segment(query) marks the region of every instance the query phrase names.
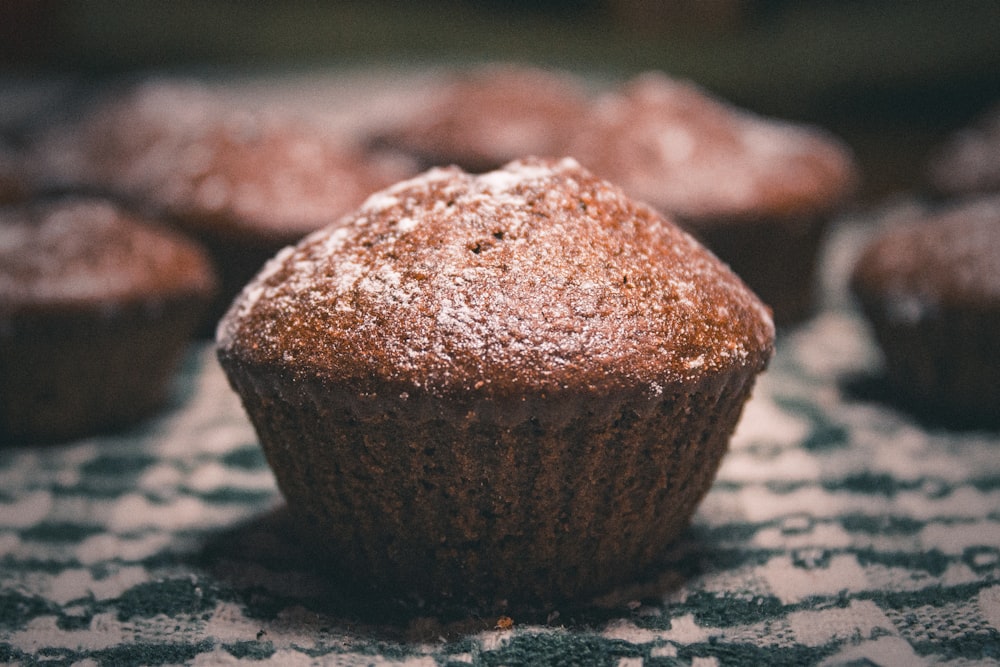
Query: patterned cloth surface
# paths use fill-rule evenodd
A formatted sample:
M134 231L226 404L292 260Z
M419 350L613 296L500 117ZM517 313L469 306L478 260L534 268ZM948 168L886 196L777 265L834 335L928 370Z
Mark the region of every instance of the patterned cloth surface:
M811 321L780 336L776 359L758 384L720 473L689 531L671 547L668 562L646 582L573 608L504 611L502 616L433 608L412 600L368 599L338 580L292 532L255 436L207 345L194 348L179 378L175 401L160 417L130 432L49 447L0 449L0 662L28 665L222 664L227 665L492 665L543 664L616 666L786 664L967 665L1000 664L1000 434L933 425L878 399L878 353L844 289L844 277L859 244L875 226L860 218L841 221L828 247L822 311Z

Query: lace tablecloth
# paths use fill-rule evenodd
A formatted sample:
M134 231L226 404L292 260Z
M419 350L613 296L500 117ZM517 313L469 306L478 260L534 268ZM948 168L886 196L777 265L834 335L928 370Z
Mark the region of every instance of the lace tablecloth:
M653 580L585 604L538 613L510 608L502 618L423 607L413 600L371 600L353 594L318 564L289 528L273 480L248 423L207 346L194 347L181 373L173 403L161 416L130 432L54 446L0 449L0 662L29 665L247 664L252 665L457 665L572 664L613 666L775 664L1000 664L1000 434L935 426L878 399L878 353L843 288L843 276L858 243L872 228L862 220L844 220L833 236L826 262L823 309L811 322L781 335L775 360L758 384L720 473L689 531L671 547L668 562Z

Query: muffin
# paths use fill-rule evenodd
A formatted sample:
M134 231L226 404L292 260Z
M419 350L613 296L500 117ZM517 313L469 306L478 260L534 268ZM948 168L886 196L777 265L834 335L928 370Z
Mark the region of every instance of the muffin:
M368 154L352 141L285 112L249 112L207 86L182 82L153 80L99 104L77 127L63 129L47 142L49 171L63 187L83 187L113 194L173 223L207 247L220 274L221 289L216 306L209 312L210 330L239 291L274 253L358 206L369 194L417 171L408 160Z
M1000 374L1000 233L1000 196L967 201L904 223L898 223L879 233L859 255L850 283L884 355L886 379L905 402L922 412L956 423L1000 423L1000 385L996 382Z
M0 209L0 440L7 442L62 440L130 424L154 413L168 398L172 376L194 328L216 287L207 255L198 246L172 232L150 226L109 203L94 199L66 199Z
M589 100L582 84L568 73L510 64L493 64L455 71L443 76L440 84L431 87L422 103L414 103L412 110L392 126L374 132L373 144L414 156L425 166L454 164L472 172L485 172L499 167L512 160L529 156L561 157L575 125L584 115Z
M942 142L928 159L927 172L929 185L936 193L951 196L1000 192L1000 102L986 111L974 123L953 133Z
M640 576L684 528L709 487L755 378L770 360L774 331L769 311L741 281L688 234L568 159L518 161L478 177L454 167L436 168L373 195L354 214L280 252L244 290L220 324L216 340L219 360L251 419L291 511L332 554L338 570L394 592L411 590L427 599L551 601L584 597Z
M630 196L645 201L690 231L733 268L773 309L778 324L790 324L806 318L813 309L817 253L827 221L849 195L857 178L852 156L839 141L815 128L761 117L726 104L691 83L675 80L657 72L648 72L599 98L568 148L568 153L599 175L620 185Z

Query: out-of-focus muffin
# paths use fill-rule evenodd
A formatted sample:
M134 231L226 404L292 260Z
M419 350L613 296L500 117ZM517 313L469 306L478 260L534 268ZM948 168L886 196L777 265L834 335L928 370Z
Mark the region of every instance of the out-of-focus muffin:
M883 353L886 377L903 400L918 409L956 422L1000 424L1000 382L1000 280L1000 197L968 201L894 225L878 234L867 246L856 262L851 284Z
M839 141L817 128L761 117L720 101L692 83L672 79L661 73L649 71L598 99L567 151L599 175L620 185L630 196L645 201L676 220L722 258L774 309L776 322L788 324L802 319L811 312L818 250L826 223L852 192L858 176L850 151Z
M985 112L972 124L953 133L928 158L927 171L929 184L936 193L951 196L1000 192L1000 103Z
M199 246L174 232L150 226L107 202L91 199L67 199L0 209L0 441L38 441L66 439L129 424L152 414L166 401L174 371L216 286L210 263Z
M774 330L769 311L742 281L690 236L571 161L522 160L477 177L452 167L438 168L375 194L355 213L283 251L248 285L221 323L217 338L219 359L248 412L289 507L310 526L310 537L331 550L336 568L393 592L414 591L427 598L540 601L585 597L642 575L686 525L711 483L751 387L772 354Z
M567 72L509 64L492 64L455 71L442 75L441 81L427 92L423 104L415 104L411 112L396 120L392 127L374 130L373 144L415 156L426 166L454 164L470 172L482 172L497 168L512 160L530 156L561 157L576 124L585 112L589 100L582 82Z
M415 172L415 164L401 157L368 153L357 142L280 110L250 111L205 84L153 79L121 94L113 94L95 106L79 123L53 131L38 151L41 168L56 187L94 190L122 198L150 214L162 217L206 245L220 273L221 288L216 306L211 311L204 331L209 332L238 291L274 253L355 208L371 193Z

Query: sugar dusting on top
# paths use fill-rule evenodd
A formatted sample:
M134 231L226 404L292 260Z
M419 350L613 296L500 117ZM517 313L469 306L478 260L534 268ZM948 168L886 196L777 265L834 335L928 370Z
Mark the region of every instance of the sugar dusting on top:
M290 112L250 110L233 102L216 90L193 82L154 80L102 101L78 125L55 132L40 151L50 170L68 184L93 186L160 208L191 229L215 224L238 230L244 237L291 242L353 210L368 194L415 172L415 165L402 157L365 154L351 138Z
M578 165L572 158L565 158L553 167L540 164L516 163L508 169L498 170L480 175L475 181L475 185L483 192L496 196L508 193L527 183L550 177L553 171L571 170Z
M978 308L1000 308L1000 195L970 199L936 213L920 213L894 222L870 243L857 262L853 279L856 287L869 294L884 294L889 300L890 314L897 319L912 323L948 304L976 303Z
M944 142L931 157L928 166L928 177L931 184L941 192L951 194L965 194L995 192L1000 189L1000 125L1000 104L996 104L990 108L974 123L957 131Z
M629 202L620 190L592 176L573 160L533 160L516 161L497 171L474 177L456 168L436 168L369 197L355 213L282 252L249 284L220 325L217 338L221 350L306 365L334 377L357 366L422 385L474 387L514 373L520 383L587 382L670 383L692 375L700 377L731 364L758 363L769 355L774 329L767 309L728 270L687 235L645 207Z
M144 224L126 215L115 206L103 200L68 199L39 205L5 209L0 225L0 309L36 308L60 304L113 303L138 299L160 299L183 294L208 295L214 280L204 253L189 241L170 232Z
M721 102L691 83L675 80L660 73L646 73L629 82L624 88L599 98L589 119L568 150L587 167L621 185L631 195L672 214L690 218L776 214L797 210L821 212L841 199L854 183L854 168L846 147L817 129L761 117Z

